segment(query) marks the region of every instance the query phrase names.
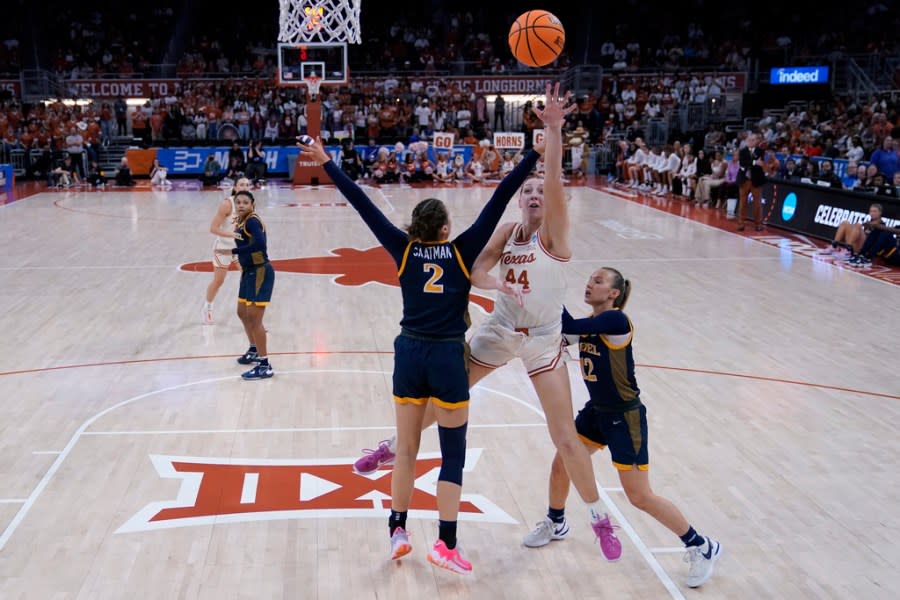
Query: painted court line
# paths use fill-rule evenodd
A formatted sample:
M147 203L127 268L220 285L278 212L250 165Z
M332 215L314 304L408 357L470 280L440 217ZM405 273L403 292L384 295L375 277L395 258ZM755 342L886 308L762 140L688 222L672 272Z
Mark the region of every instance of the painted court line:
M654 547L652 548L648 548L649 551L654 554L680 554L686 551L685 547Z
M24 504L27 500L28 499L0 499L0 504Z
M900 400L900 395L849 388L839 386L727 371L638 363L634 366L643 369L654 369L730 377L838 391L896 400ZM8 371L0 371L0 377L72 369L176 361L234 358L232 354L215 355L179 356L135 359L64 365ZM294 351L269 353L273 356L321 356L344 355L390 355L392 351L354 350L350 351Z
M32 454L35 455L57 455L61 453L61 451L51 451L48 450L44 451L33 451Z
M645 561L669 593L674 600L685 600L678 587L652 554L604 488L595 479L599 494L604 503L621 528L631 540ZM539 407L505 393L487 388L483 389L512 400L516 403L525 407L536 413L546 422L546 416Z
M279 428L220 429L196 430L133 430L111 431L84 431L83 436L117 436L140 435L189 435L212 434L261 434L282 433L321 432L381 431L395 429L395 425L374 426L319 427ZM545 423L524 423L508 424L496 423L494 424L470 424L467 429L497 429L520 428L546 428ZM436 428L435 424L431 428Z

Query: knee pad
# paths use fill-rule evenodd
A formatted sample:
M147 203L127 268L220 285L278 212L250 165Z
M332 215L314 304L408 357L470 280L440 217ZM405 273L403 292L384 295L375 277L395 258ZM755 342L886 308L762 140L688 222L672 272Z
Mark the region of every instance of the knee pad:
M467 423L455 428L446 428L439 425L438 429L442 459L442 464L439 475L439 481L445 481L462 486L462 474L465 463L466 443Z

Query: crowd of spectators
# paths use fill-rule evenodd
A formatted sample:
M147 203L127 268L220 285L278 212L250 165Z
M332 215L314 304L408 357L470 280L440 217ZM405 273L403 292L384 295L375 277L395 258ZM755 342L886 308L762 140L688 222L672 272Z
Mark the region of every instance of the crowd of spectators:
M844 5L823 12L817 4L803 0L758 11L743 6L709 7L704 0L686 0L677 12L657 10L652 4L628 3L602 7L553 7L568 29L567 51L553 68L569 66L576 51L578 62L597 63L616 73L648 68L674 70L699 66L744 70L756 59L778 62L839 54L897 55L900 19L896 0L876 0L863 7ZM275 42L278 36L278 3L258 4L247 16L221 10L220 4L209 0L197 0L186 5L166 1L114 10L89 1L77 5L50 2L41 16L38 39L34 39L45 64L67 78L151 73L154 65L176 65L179 74L271 74L276 63ZM520 69L507 49L507 30L520 10L468 0L448 4L438 2L409 6L400 11L362 10L363 43L352 47L350 58L353 71L414 72L453 72L456 66L465 65L468 73L494 73ZM8 29L5 48L0 49L0 71L12 48L20 44L22 32ZM14 2L12 24L27 12L20 2ZM585 28L590 30L591 47L583 49Z
M144 106L129 109L123 99L72 106L61 103L25 105L7 100L0 109L0 134L5 152L12 148L64 150L66 136L76 128L89 144L102 144L117 136L133 136L147 145L219 143L223 140L262 140L269 144L284 143L307 131L306 96L302 88L279 88L260 80L235 79L224 82L192 82L173 95L152 97ZM530 102L510 108L502 95L479 95L451 80L420 78L390 77L355 79L351 86L321 90L323 138L330 139L353 139L365 145L371 139L380 145L428 139L436 132L455 132L457 141L491 139L494 131L523 131L530 143L532 130L540 125ZM858 102L848 98L765 111L757 123L764 146L784 155L849 159L857 164L867 160L900 123L897 106L887 95ZM715 76L703 78L687 73L633 79L626 75L609 77L599 92L592 90L577 97L578 109L567 117L566 130L589 143L601 143L613 137L641 138L648 119L662 117L685 102L696 102L720 92ZM719 127L712 127L701 136L674 133L668 143L677 139L708 150L733 151L736 138L728 135Z

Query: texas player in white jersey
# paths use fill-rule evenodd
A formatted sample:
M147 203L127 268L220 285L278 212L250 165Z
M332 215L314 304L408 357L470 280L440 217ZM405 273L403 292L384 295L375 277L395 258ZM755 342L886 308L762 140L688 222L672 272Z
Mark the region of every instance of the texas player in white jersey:
M212 220L209 231L216 236L213 245L213 278L207 288L205 302L202 314L203 323L208 325L213 323L213 302L224 281L231 264L237 260L237 255L231 256L216 253L217 249L234 247L237 235L233 229L237 214L233 200L234 195L238 192L252 190L252 182L247 178L241 177L236 182L229 195L222 199Z
M562 268L572 255L569 243L569 219L562 178L562 124L567 113L574 111L575 105L565 108L570 95L560 98L557 83L554 90L548 85L544 110L534 110L544 123L545 143L545 177L527 179L520 190L519 204L522 214L521 222L504 224L498 227L471 269L471 283L476 287L501 291L492 314L477 330L470 341L469 386L473 386L485 376L514 358L521 357L544 411L550 435L577 490L587 505L595 534L604 540L603 548L621 547L601 504L588 453L575 431L568 371L563 367L561 321L565 285ZM362 474L372 473L383 465L393 463L395 440L386 440L354 463L354 470ZM433 408L426 410L423 429L435 422ZM497 275L490 273L499 264Z

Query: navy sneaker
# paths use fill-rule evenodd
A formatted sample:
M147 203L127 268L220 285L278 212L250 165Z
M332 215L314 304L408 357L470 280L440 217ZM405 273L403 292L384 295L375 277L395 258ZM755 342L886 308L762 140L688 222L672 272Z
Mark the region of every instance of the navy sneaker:
M269 364L257 364L254 368L242 374L241 376L244 380L263 379L272 377L274 374L273 367Z
M248 349L242 356L236 359L239 364L245 365L252 364L259 361L258 354L256 350L252 350Z

